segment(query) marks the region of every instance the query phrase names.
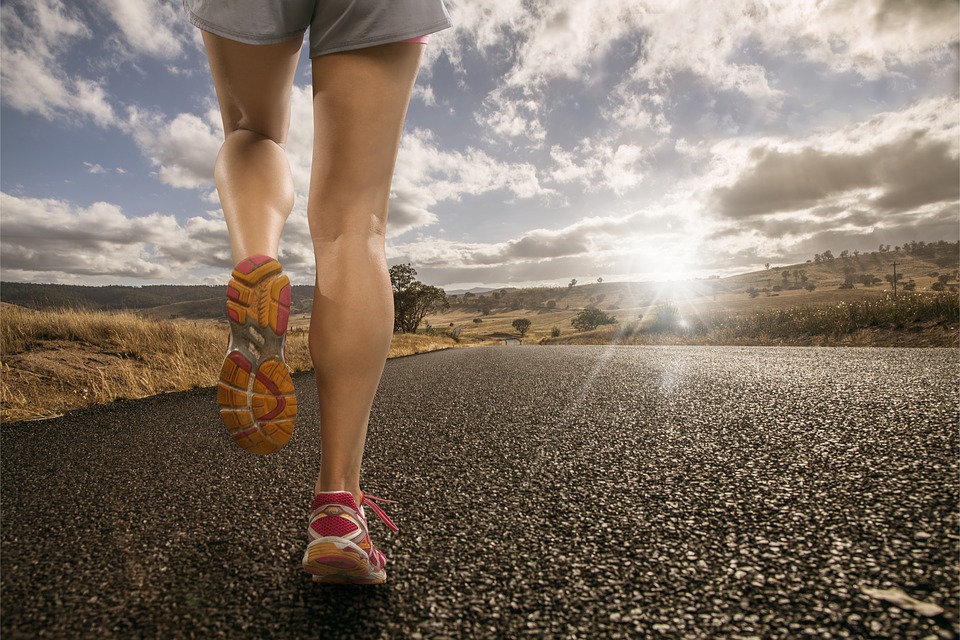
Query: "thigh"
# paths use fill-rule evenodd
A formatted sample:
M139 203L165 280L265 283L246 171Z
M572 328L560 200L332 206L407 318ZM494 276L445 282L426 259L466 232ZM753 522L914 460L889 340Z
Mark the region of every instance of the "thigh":
M373 225L381 230L385 227L387 202L391 180L406 111L416 74L423 45L403 42L316 57L312 60L314 103L314 152L310 199L316 204L323 203L325 223L322 227L342 231L347 220L336 218L359 211L374 216ZM349 221L349 226L359 225L362 230L371 222L362 217ZM311 207L312 218L317 207Z
M254 131L281 144L285 143L290 119L290 93L300 54L302 34L290 40L273 44L248 44L229 39L204 31L202 34L220 107L225 134L241 129Z
M332 53L360 49L385 44L404 41L436 32L451 26L450 19L442 0L326 0L316 4L310 27L310 54L312 58Z

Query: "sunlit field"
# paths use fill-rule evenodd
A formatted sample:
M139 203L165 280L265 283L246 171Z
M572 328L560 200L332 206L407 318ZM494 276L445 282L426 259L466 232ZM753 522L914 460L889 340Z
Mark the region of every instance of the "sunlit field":
M768 318L775 318L774 325L785 317L783 313L790 309L790 317L808 313L821 317L825 314L832 317L862 309L906 309L910 300L931 300L931 313L922 313L923 320L911 316L909 323L923 322L956 326L957 295L949 292L938 294L928 292L900 294L901 305L893 304L890 289L879 287L844 290L830 289L782 291L774 295L761 294L754 298L741 292L712 294L700 283L650 285L641 291L636 285L604 284L588 285L556 298L558 308L521 309L513 311L498 309L486 316L473 309L454 308L443 314L427 317L433 328L451 330L458 328L463 338L520 339L519 333L512 325L514 320L524 318L532 323L522 342L597 344L613 340L624 341L623 329L630 326L636 344L655 342L677 342L711 344L776 344L784 342L799 344L820 344L823 340L809 340L815 336L846 335L855 330L903 329L905 325L890 314L883 315L886 320L853 328L838 322L828 326L790 323L790 336L768 331L739 329L731 332L730 327L769 326ZM597 300L602 296L600 304L592 303L617 320L617 327L605 327L586 335L576 332L570 321L585 307ZM666 326L661 322L655 331L648 331L657 324L658 309L671 308L671 324Z

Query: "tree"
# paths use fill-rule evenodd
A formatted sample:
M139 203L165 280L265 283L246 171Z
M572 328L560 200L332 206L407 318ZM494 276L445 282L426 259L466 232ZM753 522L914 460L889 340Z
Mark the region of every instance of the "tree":
M512 323L513 328L517 330L522 338L527 332L532 324L530 320L525 318L517 318Z
M571 325L578 331L585 331L594 329L602 325L616 324L617 321L615 317L597 308L589 308L583 310L571 320Z
M568 288L572 288L571 289L577 284L577 280L575 279L576 278L572 279L568 285Z
M416 279L416 270L409 264L398 264L389 269L394 301L394 332L414 333L428 313L449 309L449 302L443 289L429 285L424 284Z
M602 277L598 277L597 282L598 284L602 284L603 280L603 278Z
M808 292L812 292L816 289L816 285L813 283L810 283L806 284L805 288Z

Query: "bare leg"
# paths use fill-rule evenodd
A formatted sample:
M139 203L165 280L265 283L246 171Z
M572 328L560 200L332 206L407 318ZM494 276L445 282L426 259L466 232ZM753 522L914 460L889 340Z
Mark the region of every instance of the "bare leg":
M405 115L419 63L422 44L396 43L314 58L313 62L315 137L308 215L317 262L317 279L310 330L310 351L315 366L320 409L322 457L316 491L348 490L359 502L361 464L369 414L390 345L393 323L393 300L384 251L384 242L390 186Z
M215 165L215 180L230 235L234 262L255 254L278 257L281 230L293 207L294 193L290 167L283 150L289 126L290 112L290 92L299 55L302 38L271 45L248 45L202 32L223 119L225 138Z

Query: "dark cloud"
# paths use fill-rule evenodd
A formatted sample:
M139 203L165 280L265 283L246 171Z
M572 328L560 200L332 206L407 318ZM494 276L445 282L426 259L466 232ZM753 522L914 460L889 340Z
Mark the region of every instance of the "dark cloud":
M433 202L427 195L421 192L405 190L396 190L391 193L389 202L388 225L388 233L392 236L399 235L409 230L434 224L437 220L435 215L427 209Z
M880 216L874 212L856 209L845 210L838 207L825 207L813 211L813 217L777 217L759 218L750 222L748 230L768 238L779 238L792 235L805 235L833 230L845 230L844 233L857 233L853 229L866 229L877 225L880 221ZM710 234L707 239L714 240L742 235L745 229L738 224L730 224Z
M577 231L554 235L529 235L517 241L510 242L502 255L507 258L530 259L549 258L582 254L588 250L588 245L583 233L578 230Z
M879 188L884 192L871 203L879 213L901 213L932 203L957 200L960 195L960 159L952 154L947 142L927 138L924 131L912 135L878 147L864 154L839 154L810 149L789 153L767 148L757 149L753 152L754 164L730 187L717 189L714 194L719 211L725 217L736 219L749 219L768 214L801 210L820 204L827 205L830 199L855 189Z
M939 24L945 21L956 22L957 16L957 0L911 0L906 2L902 0L880 0L875 16L875 24L879 31L901 31L907 26L926 28L935 28Z

